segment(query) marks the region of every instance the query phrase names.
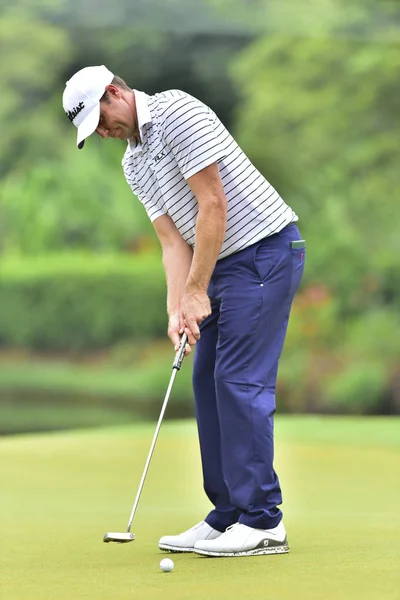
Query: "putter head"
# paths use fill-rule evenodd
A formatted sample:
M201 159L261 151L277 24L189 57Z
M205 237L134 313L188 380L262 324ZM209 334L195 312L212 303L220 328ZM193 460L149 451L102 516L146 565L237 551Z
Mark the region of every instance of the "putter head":
M103 540L106 543L113 542L122 544L123 543L128 543L134 541L135 537L135 535L131 533L127 532L123 533L113 532L109 532L104 535Z

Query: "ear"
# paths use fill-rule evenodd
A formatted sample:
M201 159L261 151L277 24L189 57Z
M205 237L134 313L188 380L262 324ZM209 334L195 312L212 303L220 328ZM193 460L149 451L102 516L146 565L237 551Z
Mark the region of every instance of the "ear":
M108 84L105 89L109 96L113 98L120 99L122 94L120 88L112 84Z

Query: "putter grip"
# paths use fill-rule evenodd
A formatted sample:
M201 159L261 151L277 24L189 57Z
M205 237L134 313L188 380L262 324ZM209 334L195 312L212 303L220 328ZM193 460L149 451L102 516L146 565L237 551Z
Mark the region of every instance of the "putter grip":
M187 337L186 333L184 333L181 339L180 346L176 354L173 364L173 369L180 370L183 360L185 353L185 348L187 341Z

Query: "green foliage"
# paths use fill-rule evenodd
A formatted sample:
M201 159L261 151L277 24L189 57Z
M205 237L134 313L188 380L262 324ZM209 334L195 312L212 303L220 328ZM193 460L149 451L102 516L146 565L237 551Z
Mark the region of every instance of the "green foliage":
M1 86L0 121L2 128L2 134L0 138L0 177L17 166L34 163L37 156L51 158L59 152L56 140L60 138L59 117L50 111L50 103L58 73L66 67L71 48L67 33L62 29L15 8L11 4L4 12L0 21L0 45L2 56L0 64L0 82Z
M347 322L344 339L339 342L337 354L338 368L332 370L324 380L324 388L321 392L321 405L325 410L341 412L346 411L358 414L367 414L384 412L397 413L399 408L396 404L396 391L393 381L395 372L398 367L398 359L400 355L400 336L395 333L400 331L400 317L397 311L379 309L368 311L360 317Z
M234 12L222 14L215 10L213 4L205 0L119 0L113 3L103 3L98 10L93 10L93 4L91 0L63 0L63 10L57 14L57 21L66 24L70 27L83 26L88 29L103 29L116 28L120 29L130 23L134 24L135 30L139 36L143 31L146 35L155 31L164 31L173 34L187 32L190 36L203 32L227 33L247 31L250 25L245 26L239 16Z
M29 396L22 394L2 394L0 405L0 435L5 435L81 428L86 427L102 427L136 421L141 418L135 411L129 408L117 407L110 402L107 406L104 401L96 403L88 401L88 398L83 396L67 397L60 396L57 403L53 395L50 399L43 394L37 399L31 392Z
M0 116L0 254L13 257L0 263L0 345L65 350L111 347L126 367L137 360L135 340L165 334L165 288L160 259L143 258L143 250L159 248L154 231L142 207L124 182L120 162L125 144L90 139L82 153L75 149L76 131L62 113L61 97L65 81L78 69L89 64L106 64L134 87L151 93L168 88L182 88L208 103L234 133L248 155L300 216L300 229L307 242L307 263L303 288L295 303L280 369L278 401L281 410L348 411L352 412L399 411L395 380L399 372L400 238L398 233L400 176L397 161L398 80L400 17L398 0L311 0L304 2L273 0L125 0L93 6L91 0L21 0L15 4L0 0L1 89ZM44 254L71 251L82 252L74 258L43 258ZM117 252L140 253L138 257L106 256ZM156 368L148 375L154 382L163 380ZM109 377L110 387L119 388L117 375ZM264 32L250 47L255 32ZM232 79L226 68L233 59ZM27 263L16 257L32 257Z
M238 112L238 137L255 163L278 188L299 214L302 233L308 240L308 261L306 275L307 281L323 281L337 297L342 316L374 308L384 303L394 305L400 301L400 279L391 284L391 298L383 292L400 251L400 237L397 232L397 224L400 218L400 207L393 192L400 187L400 176L397 164L397 134L393 126L398 114L397 99L400 92L398 76L399 47L397 43L374 43L350 34L353 26L361 32L368 30L370 19L369 10L354 10L352 3L340 13L341 2L326 2L332 15L319 24L319 37L290 37L283 35L263 37L249 48L236 63L233 72L244 99ZM383 20L383 24L391 33L396 25Z
M394 190L400 189L400 176L396 161L398 140L393 124L397 119L400 88L398 79L400 14L395 2L363 3L326 0L322 3L308 2L300 7L290 0L283 3L272 0L268 5L270 29L275 35L264 36L246 50L234 66L233 73L243 97L237 121L238 138L260 170L275 184L300 217L300 228L307 241L307 260L304 290L296 301L280 371L279 391L286 410L348 411L356 413L399 412L394 378L399 367L400 345L398 307L400 303L399 234L400 209Z
M4 345L51 350L79 350L103 347L125 340L166 335L165 285L160 258L156 256L105 256L91 257L86 255L66 256L23 261L13 259L2 261L0 272L0 343Z
M133 195L123 177L117 147L101 147L98 140L90 140L91 147L84 155L75 148L75 131L70 130L71 138L66 146L61 160L47 161L41 160L26 170L16 170L5 179L0 190L0 216L1 248L3 252L33 255L48 252L56 252L67 248L100 251L128 250L139 246L145 236L151 245L158 245L155 233L142 205Z
M76 131L64 116L61 101L65 81L78 69L89 64L106 64L136 89L142 89L149 93L170 88L182 88L213 106L227 125L231 120L236 97L225 67L233 53L238 52L251 38L251 33L232 19L215 20L212 8L189 0L175 0L167 6L160 0L130 2L121 0L113 5L101 5L93 12L93 2L67 2L63 0L25 0L12 4L1 0L0 44L7 59L0 62L0 84L3 91L0 106L1 137L0 142L0 251L32 255L68 249L88 249L98 251L130 250L145 243L155 244L155 235L143 209L132 195L124 180L120 163L126 145L116 141L99 144L92 138L83 152L78 152L75 145Z
M267 29L287 35L318 38L327 31L331 33L332 37L354 39L368 39L385 42L398 40L398 34L396 30L400 24L399 6L397 0L382 0L378 2L371 0L309 0L300 3L294 0L253 0L254 4L261 10L263 8L267 18L264 22Z
M397 45L365 43L333 39L327 35L319 39L289 39L285 37L263 38L249 49L237 64L235 71L237 79L245 92L245 104L241 111L238 126L242 142L250 149L255 162L267 165L270 157L281 173L280 180L287 179L298 193L307 185L306 191L314 192L311 200L313 207L318 205L312 183L317 174L320 194L339 188L339 193L355 179L362 179L365 196L357 201L356 193L351 196L353 210L361 212L361 207L372 208L377 186L373 184L378 174L383 186L381 194L391 189L398 176L395 170L395 134L391 125L397 109L391 98L398 92L397 67L399 55ZM274 140L265 147L265 139ZM260 73L256 79L251 74L255 72ZM250 122L247 118L249 111L252 115Z
M398 27L400 23L400 14L398 0L362 0L304 0L300 2L296 0L207 0L208 4L213 7L218 15L228 18L233 15L242 23L242 28L246 25L254 31L296 37L309 38L319 38L328 31L335 37L353 39L371 39L382 42L398 41Z
M400 336L395 334L400 330L400 317L397 311L391 311L383 308L366 311L343 320L339 318L338 301L322 287L309 288L303 290L295 300L290 322L287 339L281 361L278 380L277 400L280 410L291 412L307 411L364 414L399 414L398 391L395 377L399 370Z
M385 394L387 383L387 370L384 364L378 362L374 363L358 363L353 360L355 362L351 362L343 368L325 389L325 400L323 404L327 410L335 412L344 412L358 414L364 414L379 413L382 405L382 398Z
M142 419L154 419L158 417L172 371L173 351L172 345L165 335L165 342L155 344L146 340L136 342L136 358L124 366L102 359L101 355L84 364L55 358L47 362L38 360L34 355L4 359L0 364L0 434L5 433L90 426L108 425ZM188 357L175 381L166 418L194 416L194 409L191 385L192 359Z

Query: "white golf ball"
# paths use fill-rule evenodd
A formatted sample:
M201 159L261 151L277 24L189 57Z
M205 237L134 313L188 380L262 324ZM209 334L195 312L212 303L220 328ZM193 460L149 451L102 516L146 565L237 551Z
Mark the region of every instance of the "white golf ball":
M174 563L173 562L170 558L165 558L160 561L160 567L163 572L168 572L172 571L174 567Z

